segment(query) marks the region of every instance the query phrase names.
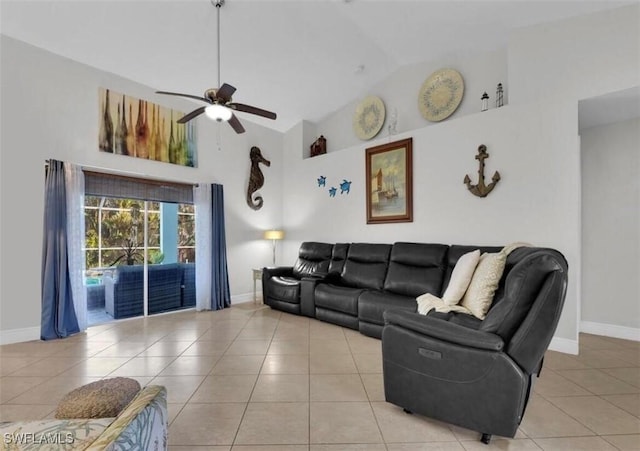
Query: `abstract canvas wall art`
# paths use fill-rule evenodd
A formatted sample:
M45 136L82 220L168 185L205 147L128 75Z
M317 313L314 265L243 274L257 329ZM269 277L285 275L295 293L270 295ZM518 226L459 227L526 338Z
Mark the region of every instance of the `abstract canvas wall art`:
M177 120L184 116L183 112L166 108L148 101L129 96L101 87L99 91L99 134L98 138L100 151L116 154L192 167L197 167L196 134L196 128L195 121L191 121L186 124L178 124Z

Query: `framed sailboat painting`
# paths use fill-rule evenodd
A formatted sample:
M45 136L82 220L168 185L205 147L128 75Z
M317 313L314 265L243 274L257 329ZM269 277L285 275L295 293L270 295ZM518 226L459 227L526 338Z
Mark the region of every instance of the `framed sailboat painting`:
M412 137L402 140L373 147L366 149L367 224L374 224L404 222L413 222L413 215L412 194L413 190L412 177Z

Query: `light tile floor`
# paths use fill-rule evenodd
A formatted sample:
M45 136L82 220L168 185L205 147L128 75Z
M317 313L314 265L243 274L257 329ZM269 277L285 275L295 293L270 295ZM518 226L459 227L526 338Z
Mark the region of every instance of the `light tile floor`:
M103 377L130 376L144 384L158 384L167 386L170 418L169 441L171 450L248 451L317 451L509 450L640 449L640 343L585 334L580 335L580 355L575 356L549 351L520 429L514 439L494 437L489 447L480 443L478 433L416 415L407 415L399 408L384 401L380 342L354 331L307 318L274 311L262 305L247 303L217 312L184 311L166 315L115 322L89 328L87 332L64 340L13 344L0 347L0 421L25 420L52 417L58 400L71 389Z

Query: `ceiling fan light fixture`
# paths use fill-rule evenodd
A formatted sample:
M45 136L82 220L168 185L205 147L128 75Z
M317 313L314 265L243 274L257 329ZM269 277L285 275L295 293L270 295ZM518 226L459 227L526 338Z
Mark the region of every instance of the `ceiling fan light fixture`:
M213 104L205 108L205 114L211 119L215 120L219 122L224 121L228 121L232 116L232 111L228 108L222 105L218 104Z
M155 93L184 97L207 103L207 107L201 106L179 119L178 123L183 124L203 114L212 119L218 122L226 121L233 128L236 133L240 134L246 131L234 113L235 111L248 113L270 119L275 120L277 116L276 113L265 110L249 105L232 102L232 97L236 90L235 87L226 83L220 84L220 9L226 0L210 0L211 4L216 7L217 27L217 54L218 88L205 90L204 97L187 94L165 91L157 91Z

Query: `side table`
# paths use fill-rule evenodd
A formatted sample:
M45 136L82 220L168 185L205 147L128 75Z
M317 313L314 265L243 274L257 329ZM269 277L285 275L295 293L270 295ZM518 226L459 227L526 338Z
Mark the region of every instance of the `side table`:
M253 298L254 302L257 302L256 282L262 280L262 269L252 269L253 281Z

